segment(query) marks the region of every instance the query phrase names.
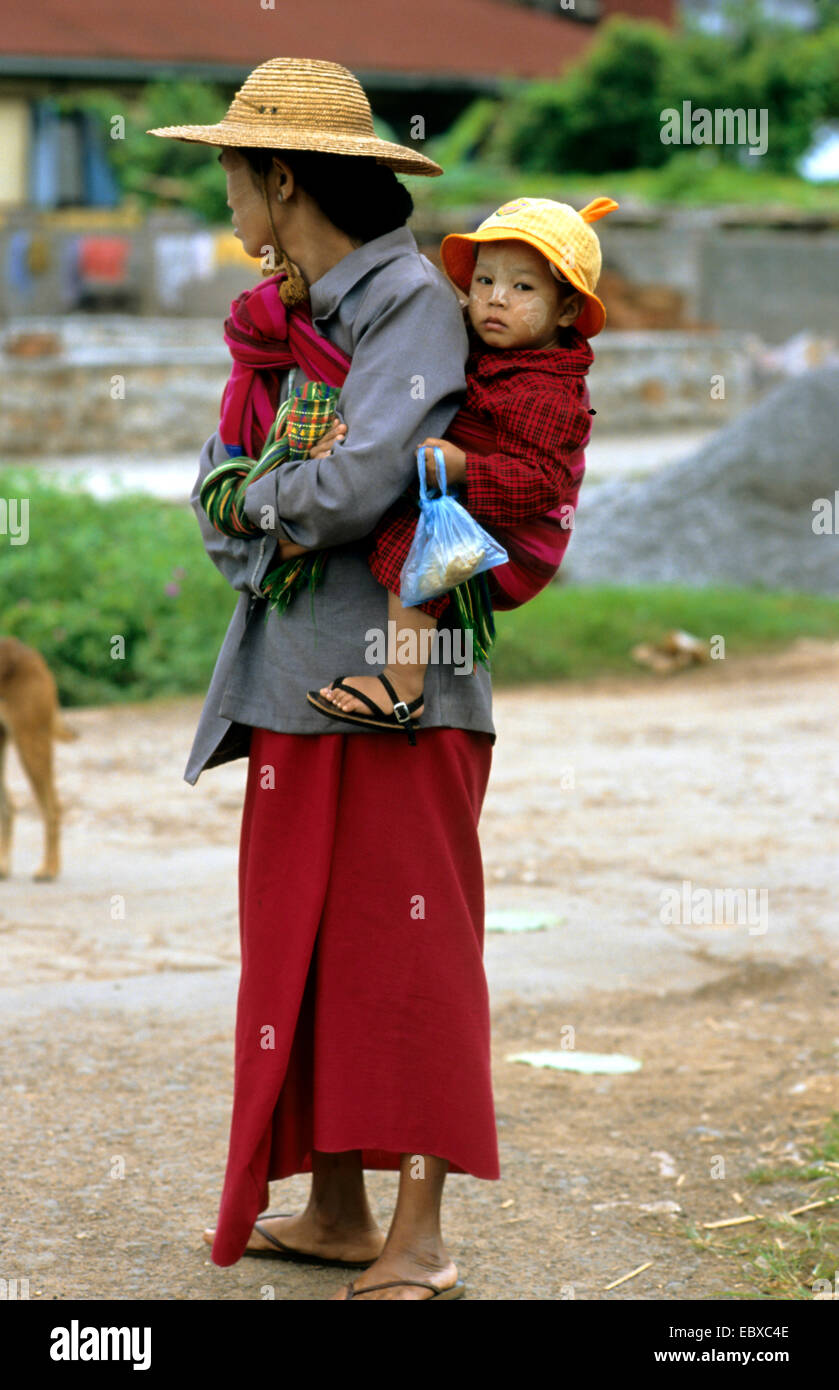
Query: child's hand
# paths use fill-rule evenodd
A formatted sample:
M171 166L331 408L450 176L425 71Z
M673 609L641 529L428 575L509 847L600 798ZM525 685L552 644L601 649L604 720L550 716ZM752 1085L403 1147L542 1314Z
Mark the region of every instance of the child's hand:
M432 451L435 446L440 448L444 454L447 485L466 482L466 456L465 452L449 441L427 437L419 447L426 447L426 482L428 486L439 486L434 455Z
M331 456L333 445L343 439L347 432L347 426L341 422L336 420L332 425L309 450L307 458L321 458Z
M297 543L290 541L278 541L277 545L280 561L284 562L289 559L308 552L312 548L303 546Z

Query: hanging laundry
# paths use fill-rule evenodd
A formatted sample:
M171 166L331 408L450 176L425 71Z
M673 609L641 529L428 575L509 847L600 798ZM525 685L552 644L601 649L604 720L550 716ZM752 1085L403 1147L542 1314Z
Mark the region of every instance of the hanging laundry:
M60 117L57 134L57 155L56 172L57 176L56 205L61 206L79 206L84 204L85 198L82 145L82 136L76 116L71 114Z
M53 208L58 203L58 149L60 118L54 103L45 100L34 102L32 110L32 154L30 168L30 200L35 207Z
M215 260L213 235L209 232L167 233L156 237L154 252L155 283L157 296L163 306L170 308L180 307L185 286L192 280L209 278L213 272Z
M131 238L122 236L82 236L79 240L79 267L83 288L88 289L119 287L127 284L131 242Z
M52 261L52 250L49 240L46 236L34 233L31 238L27 253L27 262L30 272L36 276L44 274L50 268Z
M19 230L12 233L9 239L6 257L5 275L7 286L18 294L28 297L33 291L33 279L29 264L29 249L32 238L30 233L24 230Z
M214 262L216 267L236 266L246 267L256 274L258 263L246 253L240 239L230 231L218 231L213 234L214 254Z
M35 207L86 206L117 207L120 201L119 185L108 158L108 142L103 137L100 118L85 110L60 111L53 101L34 101L32 109L32 136L29 187L29 198Z
M66 311L76 308L81 298L82 288L80 272L80 259L81 239L78 235L63 239L59 253L59 294L62 311Z
M117 180L108 158L108 148L112 142L103 137L100 121L90 110L78 113L82 139L82 153L85 203L91 206L116 207L120 202L120 192Z

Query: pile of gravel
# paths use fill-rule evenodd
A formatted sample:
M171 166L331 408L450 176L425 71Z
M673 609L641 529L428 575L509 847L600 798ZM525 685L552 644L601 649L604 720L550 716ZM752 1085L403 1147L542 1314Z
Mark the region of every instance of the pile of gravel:
M833 531L829 534L814 533L814 502L821 497L839 503L839 369L830 365L790 379L702 445L692 456L638 481L617 481L582 490L574 534L560 574L562 582L627 584L667 582L698 586L721 584L797 590L828 594L839 593L839 508L833 506Z

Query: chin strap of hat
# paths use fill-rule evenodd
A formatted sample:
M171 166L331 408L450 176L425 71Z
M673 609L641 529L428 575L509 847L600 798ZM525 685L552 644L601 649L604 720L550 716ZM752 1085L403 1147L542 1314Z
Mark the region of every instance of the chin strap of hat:
M280 283L278 293L283 303L288 309L309 299L308 287L300 272L280 245L272 213L265 174L261 173L261 184L275 249L280 261L278 270L285 272L286 278ZM267 275L277 274L277 270L269 270L262 272Z
M598 220L607 214L619 208L619 204L611 198L601 197L594 200L581 210L579 214L582 219L588 223Z

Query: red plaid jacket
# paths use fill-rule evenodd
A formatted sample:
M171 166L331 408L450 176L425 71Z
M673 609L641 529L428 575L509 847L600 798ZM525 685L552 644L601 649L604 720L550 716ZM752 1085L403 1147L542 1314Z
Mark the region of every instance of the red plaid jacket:
M563 330L561 346L549 349L491 349L476 339L465 368L467 385L465 401L444 435L466 452L466 485L459 488L458 501L505 545L513 559L517 532L527 531L526 524L559 508L575 508L584 470L583 448L592 430L586 375L595 357L588 341L573 327ZM399 593L400 574L413 539L418 516L416 487L386 512L373 531L368 563L376 579L392 592ZM438 618L451 601L446 594L418 606ZM546 581L558 566L556 562L545 570ZM554 542L554 559L565 547ZM473 444L480 439L484 447L477 452Z

